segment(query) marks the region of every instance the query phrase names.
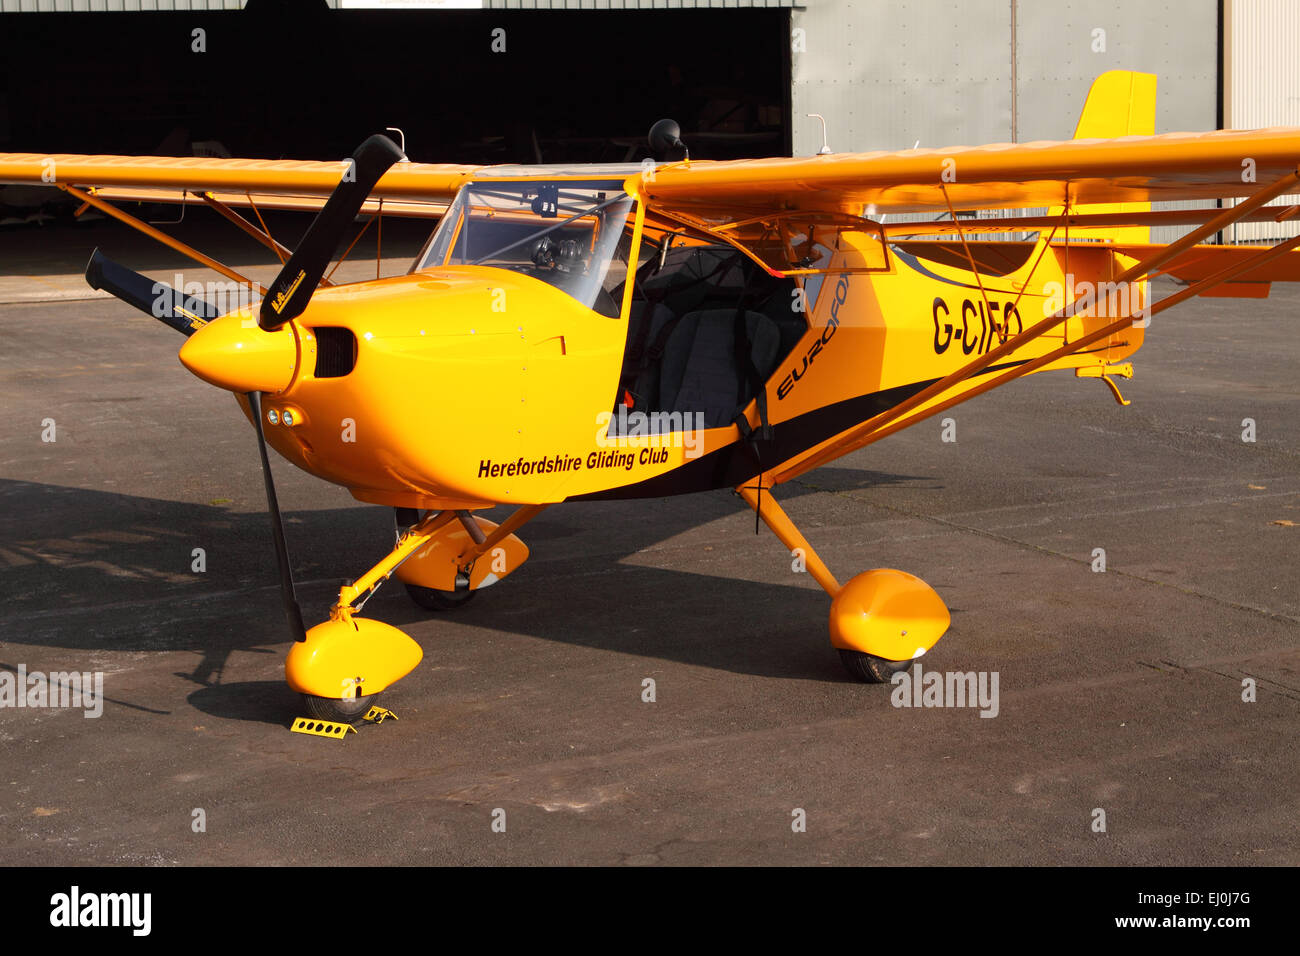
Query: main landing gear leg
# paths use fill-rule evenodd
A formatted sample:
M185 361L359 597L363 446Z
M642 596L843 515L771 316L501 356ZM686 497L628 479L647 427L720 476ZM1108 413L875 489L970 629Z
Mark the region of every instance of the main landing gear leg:
M456 520L447 522L431 536L430 542L396 569L396 575L416 603L429 610L444 611L464 607L480 589L493 585L518 569L529 557L528 547L512 533L545 509L548 505L527 505L519 508L500 525L484 517L462 510L450 513ZM398 509L399 532L403 523L415 523L419 512Z
M330 619L308 630L305 641L293 644L285 663L287 682L292 689L304 695L309 714L318 718L351 723L361 719L371 706L377 694L410 672L422 658L422 648L404 632L382 622L356 616L370 594L389 577L395 568L425 545L439 529L456 518L453 512L432 513L401 536L390 553L352 584L340 588L338 600L330 611Z
M885 682L933 646L949 627L950 615L943 601L929 585L913 575L893 569L872 569L856 576L842 586L770 493L770 488L760 489L758 485L741 485L736 491L791 552L801 555L808 572L831 597L830 622L831 643L840 653L842 662L853 678L867 682Z

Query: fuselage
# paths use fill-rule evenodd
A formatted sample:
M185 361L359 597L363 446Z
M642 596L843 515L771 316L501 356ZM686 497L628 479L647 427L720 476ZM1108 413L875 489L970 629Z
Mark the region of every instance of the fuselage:
M606 284L620 294L616 314L602 314L554 284L506 267L428 264L407 275L323 289L254 364L256 382L242 372L251 346L237 343L263 334L247 310L222 317L189 339L181 357L199 375L233 391L264 390L265 438L283 457L312 474L347 487L359 500L410 508L477 508L499 503L535 504L577 499L656 496L735 486L832 439L996 347L1075 297L1065 286L1096 287L1131 263L1101 245L1044 248L1034 243L973 244L980 275L953 259L951 244L899 243L886 247L860 232L840 231L819 275L788 281L794 335L785 334L779 354L762 373L771 439L746 441L736 423L709 421L692 410L638 405L626 391L628 353L646 348L637 305L643 283L607 273ZM1145 289L1122 289L1125 301L1090 310L1003 358L947 396L1111 321L1117 307L1136 312L1145 302ZM1141 346L1143 330L1136 327L1046 367L1073 368L1118 362ZM752 399L742 411L752 429L763 423ZM224 334L219 356L194 358ZM614 268L647 270L644 254ZM699 375L689 355L676 359L688 375ZM723 322L716 311L693 313ZM217 369L240 369L224 379Z

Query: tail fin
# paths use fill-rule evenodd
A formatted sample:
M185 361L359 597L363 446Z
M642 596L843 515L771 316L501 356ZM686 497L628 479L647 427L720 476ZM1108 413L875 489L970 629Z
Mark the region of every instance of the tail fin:
M1111 138L1129 135L1154 135L1157 75L1128 71L1109 71L1097 77L1090 90L1074 134L1074 139ZM1106 227L1071 230L1070 237L1140 244L1149 242L1149 228L1144 226ZM1075 208L1075 212L1086 213L1146 212L1150 210L1150 203L1131 202L1081 205ZM1054 207L1048 214L1059 215L1062 207Z
M1097 138L1112 138L1127 135L1152 135L1154 130L1157 75L1127 71L1110 71L1097 77L1091 88L1074 134L1074 139Z

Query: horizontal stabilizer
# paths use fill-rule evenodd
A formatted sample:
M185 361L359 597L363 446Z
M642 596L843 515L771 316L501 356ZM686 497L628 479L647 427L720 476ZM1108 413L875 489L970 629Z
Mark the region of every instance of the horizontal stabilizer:
M1163 266L1160 271L1186 282L1199 281L1231 267L1247 262L1261 252L1261 246L1241 245L1196 245L1185 251ZM1211 296L1267 297L1268 284L1274 282L1300 282L1300 250L1288 252L1234 277L1231 281L1204 293ZM1106 247L1112 251L1141 260L1148 258L1165 247L1159 245L1116 243Z

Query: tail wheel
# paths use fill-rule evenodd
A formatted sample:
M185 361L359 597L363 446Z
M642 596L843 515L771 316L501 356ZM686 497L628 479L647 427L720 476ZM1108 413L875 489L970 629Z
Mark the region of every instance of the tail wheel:
M379 695L375 694L349 699L338 699L302 694L308 716L322 720L352 724L360 722Z
M893 661L854 650L840 649L839 652L843 666L855 680L867 683L888 683L894 675L911 667L911 661Z

